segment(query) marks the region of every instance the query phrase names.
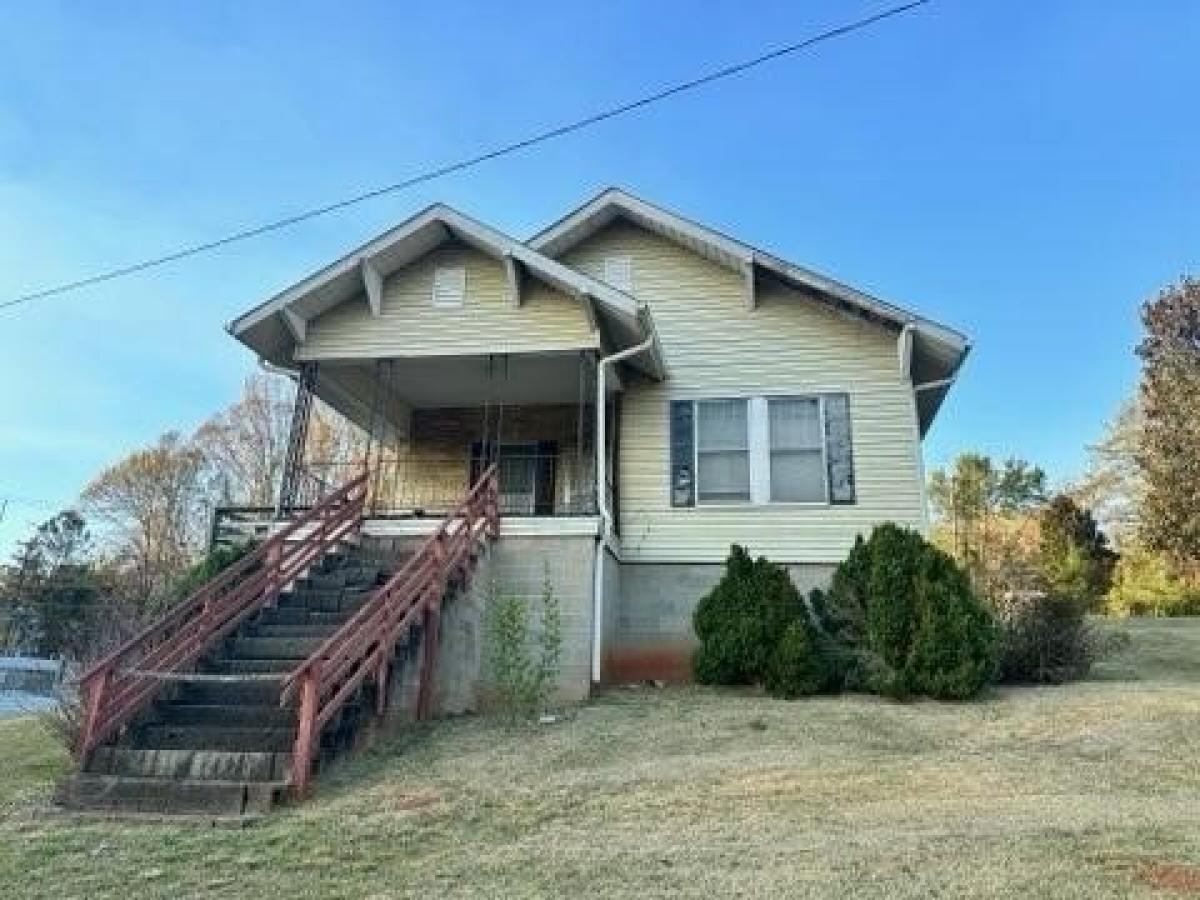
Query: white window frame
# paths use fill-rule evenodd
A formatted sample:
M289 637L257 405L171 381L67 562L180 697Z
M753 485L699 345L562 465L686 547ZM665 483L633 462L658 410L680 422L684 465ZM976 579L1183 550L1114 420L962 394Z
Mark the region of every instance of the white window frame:
M626 293L633 293L633 261L631 255L615 254L604 257L602 265L603 275L602 280L611 287ZM626 277L622 280L611 278L611 269L615 265L623 268Z
M459 308L464 306L467 287L467 275L465 266L437 266L434 271L431 289L431 304L436 307L443 308ZM444 277L452 277L458 282L459 290L456 298L446 300L440 299L439 285Z
M693 456L692 464L693 482L693 508L717 508L732 509L754 507L831 507L828 462L828 441L825 402L825 393L846 393L839 388L821 392L754 395L731 395L685 398L692 404ZM817 400L821 432L821 452L824 499L809 501L775 500L771 499L771 455L769 405L770 400ZM701 502L701 492L699 458L699 403L744 400L747 405L747 439L749 470L749 501L729 503Z

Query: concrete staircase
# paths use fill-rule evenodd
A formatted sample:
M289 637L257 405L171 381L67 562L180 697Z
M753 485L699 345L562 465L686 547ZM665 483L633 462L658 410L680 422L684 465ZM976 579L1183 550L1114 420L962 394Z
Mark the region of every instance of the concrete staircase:
M264 813L291 796L290 772L297 727L297 706L279 707L280 680L310 654L368 599L373 589L387 578L382 560L356 545L343 545L327 555L273 605L257 613L204 659L194 673L172 674L158 702L124 729L118 737L93 749L78 772L63 787L60 800L70 808L103 812L238 818ZM367 698L360 696L346 705L322 732L319 758L327 759L349 744L366 718Z

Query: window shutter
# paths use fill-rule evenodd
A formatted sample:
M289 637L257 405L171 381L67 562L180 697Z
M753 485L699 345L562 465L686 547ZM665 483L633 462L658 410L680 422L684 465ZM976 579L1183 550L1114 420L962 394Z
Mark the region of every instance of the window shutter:
M849 395L845 393L824 394L825 437L829 484L829 503L846 505L856 503Z
M670 405L670 481L669 488L672 507L692 507L695 503L694 440L694 406L692 401L672 401Z

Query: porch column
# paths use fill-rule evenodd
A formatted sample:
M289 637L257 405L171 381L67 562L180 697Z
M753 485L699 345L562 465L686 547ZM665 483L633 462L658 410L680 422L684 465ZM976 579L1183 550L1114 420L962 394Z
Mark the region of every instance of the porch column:
M300 486L313 394L318 374L318 362L305 362L300 367L286 453L275 514L278 519L295 508Z

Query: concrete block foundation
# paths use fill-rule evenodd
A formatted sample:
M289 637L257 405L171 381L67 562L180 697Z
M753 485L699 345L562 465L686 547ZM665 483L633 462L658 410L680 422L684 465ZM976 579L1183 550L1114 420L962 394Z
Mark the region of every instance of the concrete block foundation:
M487 669L487 603L493 591L521 597L531 609L531 633L539 631L542 588L547 578L558 600L562 625L562 661L553 703L566 704L582 701L590 694L595 565L599 565L604 600L601 619L601 682L622 683L645 680L691 681L691 659L696 643L691 620L698 601L715 585L725 571L722 563L624 563L591 533L501 535L480 559L469 584L448 596L442 607L441 631L434 686L434 709L440 714L449 715L485 710L493 694ZM390 706L397 714L408 715L415 707L420 655L420 633L411 634L407 651L399 651L390 691ZM829 585L834 564L788 564L792 580L802 592ZM392 537L379 544L388 552L400 552L420 539L416 537Z

